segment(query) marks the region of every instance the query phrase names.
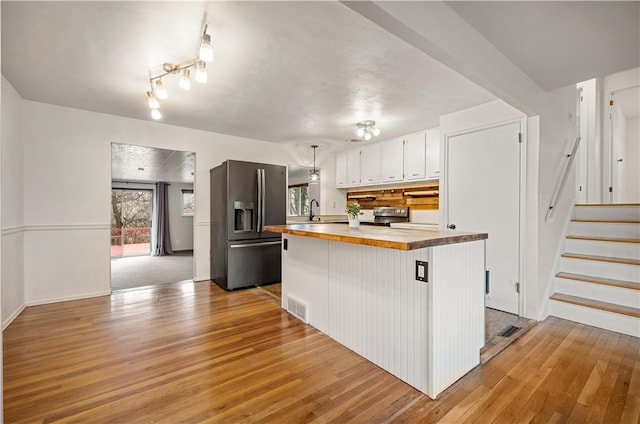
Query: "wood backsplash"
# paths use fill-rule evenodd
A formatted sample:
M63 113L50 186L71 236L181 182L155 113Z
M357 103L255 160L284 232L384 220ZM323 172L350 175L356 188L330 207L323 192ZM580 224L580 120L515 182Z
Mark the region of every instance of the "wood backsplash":
M347 204L357 201L361 205L362 209L372 209L377 206L407 206L412 209L433 210L439 210L439 181L425 182L401 185L371 187L367 188L356 188L347 190Z

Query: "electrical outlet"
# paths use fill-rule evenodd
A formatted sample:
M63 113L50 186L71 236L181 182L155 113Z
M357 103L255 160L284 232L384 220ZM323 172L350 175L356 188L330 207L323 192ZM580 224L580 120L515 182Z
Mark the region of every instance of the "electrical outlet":
M429 262L416 260L416 266L415 279L418 281L428 282L428 263Z

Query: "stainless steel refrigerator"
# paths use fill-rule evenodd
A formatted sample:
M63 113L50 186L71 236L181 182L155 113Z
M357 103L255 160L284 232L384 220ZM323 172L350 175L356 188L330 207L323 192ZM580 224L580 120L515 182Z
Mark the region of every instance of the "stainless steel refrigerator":
M286 224L286 167L275 165L229 160L210 170L211 190L211 278L224 289L229 290L277 282L281 281L281 234L264 231L264 225Z

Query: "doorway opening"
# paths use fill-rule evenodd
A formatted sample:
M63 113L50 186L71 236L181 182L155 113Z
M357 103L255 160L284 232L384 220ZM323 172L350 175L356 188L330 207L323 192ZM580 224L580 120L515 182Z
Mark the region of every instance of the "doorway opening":
M112 188L111 201L111 258L130 256L150 255L151 250L151 234L153 190Z
M110 210L111 216L111 289L115 290L192 280L194 279L194 213L196 200L194 195L195 171L195 153L124 144L112 143L112 186Z
M608 153L609 162L608 166L609 194L608 202L613 203L640 203L640 188L637 182L640 178L640 107L638 103L640 96L640 85L609 92Z

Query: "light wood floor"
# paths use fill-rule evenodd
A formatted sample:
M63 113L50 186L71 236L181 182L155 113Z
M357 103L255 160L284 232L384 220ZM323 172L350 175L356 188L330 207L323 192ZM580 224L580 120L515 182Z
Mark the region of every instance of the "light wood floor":
M272 297L255 289L228 293L208 282L169 284L121 291L111 296L27 308L4 332L4 423L31 422L137 423L211 423L402 422L482 423L573 422L638 423L640 415L640 339L553 318L543 321L486 364L478 366L434 401L309 326L303 325L280 309Z

